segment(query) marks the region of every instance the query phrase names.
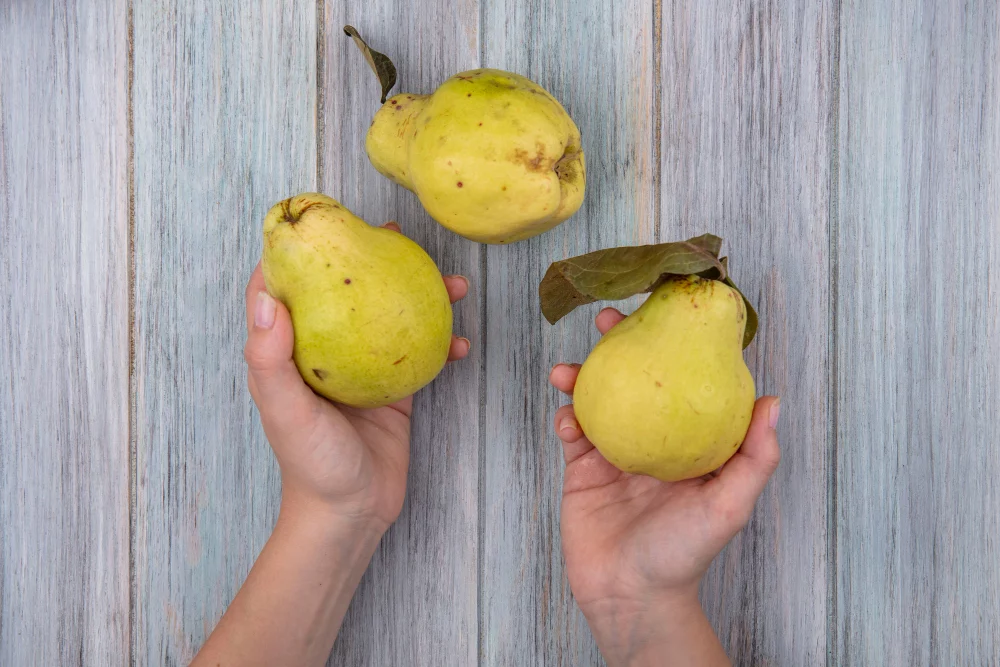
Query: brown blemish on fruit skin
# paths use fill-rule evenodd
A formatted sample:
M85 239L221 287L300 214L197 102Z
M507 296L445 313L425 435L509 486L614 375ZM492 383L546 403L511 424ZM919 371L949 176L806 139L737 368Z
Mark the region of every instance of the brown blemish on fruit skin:
M546 159L544 155L545 145L540 142L536 142L536 152L533 157L529 152L519 148L514 149L511 159L512 162L523 164L528 171L535 172L543 172L551 170L554 163L551 159Z
M455 185L459 188L461 188L463 187L463 183L460 181Z
M662 387L662 383L658 381L655 381L655 385L658 387Z
M393 361L393 365L397 365L404 361L407 357L409 355L403 355L403 356L394 362Z
M324 370L316 368L313 368L312 371L315 376L321 381L325 380L327 376L327 372Z
M502 192L507 190L507 187L505 185L501 187Z
M346 285L350 285L352 281L351 280L350 278L345 278L344 280L344 284Z

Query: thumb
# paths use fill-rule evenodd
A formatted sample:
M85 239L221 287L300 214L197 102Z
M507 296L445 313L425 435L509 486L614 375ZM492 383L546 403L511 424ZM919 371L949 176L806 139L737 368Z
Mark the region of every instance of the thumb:
M739 450L723 467L720 474L710 483L717 486L728 509L738 516L748 519L754 504L781 460L776 428L780 407L780 398L768 395L757 400L747 434Z
M248 382L251 394L259 410L266 429L291 430L299 428L308 423L316 397L302 379L292 358L294 338L290 316L285 306L263 290L256 294L253 310L254 315L244 352L245 359L248 366Z

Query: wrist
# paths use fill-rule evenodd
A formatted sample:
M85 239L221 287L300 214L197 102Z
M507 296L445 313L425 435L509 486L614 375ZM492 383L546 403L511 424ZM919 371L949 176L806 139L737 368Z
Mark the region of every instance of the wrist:
M656 592L636 598L623 599L611 597L591 602L581 607L597 643L609 666L618 667L637 665L653 665L672 664L669 658L690 633L692 628L707 623L697 593L697 587L685 590Z
M378 519L351 511L339 505L297 491L293 488L283 487L278 524L293 530L305 530L318 539L330 538L340 542L349 541L362 547L370 546L372 552L389 526Z

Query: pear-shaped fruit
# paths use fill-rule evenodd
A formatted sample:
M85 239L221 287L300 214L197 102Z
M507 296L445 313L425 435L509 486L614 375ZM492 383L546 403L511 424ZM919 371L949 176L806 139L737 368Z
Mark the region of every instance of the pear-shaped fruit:
M444 282L436 265L421 247L400 233L369 225L331 198L318 193L304 193L274 205L265 217L262 269L269 293L288 307L294 328L294 360L305 381L319 394L331 400L357 407L378 407L402 399L429 383L445 365L451 340L452 310Z
M493 69L478 69L456 74L429 95L399 94L389 99L375 115L366 139L366 152L377 170L415 193L428 213L443 226L471 240L487 243L507 243L538 235L566 220L580 207L585 191L585 163L579 130L560 103L539 85L520 75Z
M741 353L747 311L741 294L722 282L690 276L670 279L659 286L637 310L607 333L594 348L580 370L573 396L575 414L584 432L606 459L623 471L645 474L668 482L697 477L720 467L737 451L747 432L755 399L754 383Z

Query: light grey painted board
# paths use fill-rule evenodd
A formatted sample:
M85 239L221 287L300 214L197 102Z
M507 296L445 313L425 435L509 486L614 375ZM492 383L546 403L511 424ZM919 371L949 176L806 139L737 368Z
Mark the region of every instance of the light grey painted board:
M601 661L584 619L574 602L564 573L558 517L563 470L561 447L551 425L556 408L569 400L547 386L548 370L559 361L582 361L599 337L592 321L600 306L581 308L553 327L543 320L539 309L537 286L550 262L603 247L653 242L656 227L653 104L654 39L652 3L635 1L612 3L598 1L556 2L488 0L483 13L483 65L516 71L537 81L561 101L580 128L587 162L587 193L582 209L563 225L539 237L507 246L493 246L487 250L486 359L482 508L482 665L592 665ZM616 304L627 310L635 304Z
M186 664L206 638L243 580L273 525L279 501L278 472L247 391L242 350L245 341L244 286L261 252L261 220L272 202L315 187L316 11L314 4L267 0L259 3L137 2L134 9L135 262L135 411L137 474L135 521L135 659L138 664Z
M0 665L124 665L128 662L129 612L128 260L127 26L125 1L97 3L3 2L0 10L0 336Z
M839 665L993 665L1000 654L1000 451L1000 420L996 407L1000 397L1000 250L1000 15L994 2L851 2L842 9L837 324L837 543L838 583L836 641Z
M662 217L659 237L666 242L709 232L723 236L734 278L757 308L761 319L760 333L745 353L759 394L782 395L781 465L758 503L749 526L731 542L710 569L702 589L702 601L730 657L738 665L816 665L825 662L827 635L827 521L830 307L828 247L835 69L836 11L834 1L776 4L746 0L739 2L664 3L662 25Z
M323 190L374 225L393 219L436 260L444 273L460 273L470 278L470 295L455 308L455 332L472 340L472 352L466 360L451 365L415 399L407 498L402 514L385 536L359 588L334 648L331 665L473 665L477 654L477 508L481 364L484 353L479 321L483 291L479 246L440 227L424 212L416 196L376 172L364 153L364 138L373 115L380 108L378 84L356 47L342 32L343 25L352 23L372 46L395 60L399 80L393 92L429 93L450 75L479 66L479 9L475 3L399 3L383 0L350 10L346 3L326 1L321 159Z

